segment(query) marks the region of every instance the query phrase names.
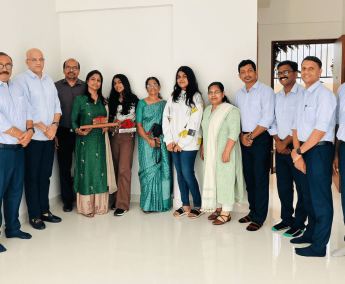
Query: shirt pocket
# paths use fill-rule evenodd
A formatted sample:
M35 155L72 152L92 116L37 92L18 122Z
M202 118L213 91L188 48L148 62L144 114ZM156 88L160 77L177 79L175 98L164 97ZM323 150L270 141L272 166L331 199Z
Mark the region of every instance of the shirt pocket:
M310 107L305 107L304 111L305 115L305 120L307 123L311 123L315 121L316 117L316 107L312 106L308 106Z

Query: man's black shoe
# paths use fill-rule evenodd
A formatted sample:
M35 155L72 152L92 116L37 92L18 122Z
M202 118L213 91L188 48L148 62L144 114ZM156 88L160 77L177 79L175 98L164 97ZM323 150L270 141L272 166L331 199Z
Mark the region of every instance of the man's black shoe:
M41 230L45 229L46 227L44 223L41 219L33 219L31 220L30 218L29 222L32 226L34 229Z
M6 232L6 237L9 238L15 238L26 239L30 239L33 237L28 233L22 232L21 230L17 230L19 231L13 233L9 233L7 234Z
M0 243L0 253L7 251L6 250L6 248L2 245Z
M63 211L66 212L71 212L73 209L73 205L64 205L63 207Z
M61 218L54 215L50 212L48 212L48 216L46 216L42 215L41 218L44 221L54 223L58 223L62 221L62 219Z
M114 216L122 216L128 211L126 210L125 210L117 208L114 213Z

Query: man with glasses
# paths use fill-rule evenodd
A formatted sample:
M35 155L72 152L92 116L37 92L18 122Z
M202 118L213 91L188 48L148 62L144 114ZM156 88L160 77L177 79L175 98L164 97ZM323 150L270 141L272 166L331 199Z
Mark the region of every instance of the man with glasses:
M303 248L295 248L296 254L308 257L322 257L326 255L326 248L330 237L333 218L332 179L332 165L334 157L334 144L333 146L336 108L336 99L333 93L329 89L322 85L319 79L322 73L322 63L319 58L312 56L308 56L302 61L301 77L307 87L301 98L296 105L294 122L292 127L293 131L293 140L294 148L291 154L295 166L299 171L300 179L303 195L303 200L307 212L308 220L306 230L302 236L289 241L294 244L312 244Z
M287 230L283 235L287 237L296 237L302 234L305 227L305 223L307 215L304 205L302 191L299 176L299 172L295 167L291 158L291 152L293 149L292 132L292 128L297 102L302 99L305 88L297 83L296 79L298 75L298 63L291 61L284 61L279 63L277 67L278 71L278 80L283 85L283 89L276 94L275 107L275 119L271 127L268 131L273 137L275 141L276 153L275 157L276 161L276 172L278 193L281 204L281 217L282 221L272 227L272 231L278 231ZM294 191L294 186L293 182L295 182L297 191L298 199L295 211L293 207Z
M67 59L63 65L63 71L65 78L59 81L55 82L55 84L61 104L62 112L63 114L61 118L60 123L55 140L57 151L60 177L61 195L63 203L63 212L71 212L73 207L74 197L72 187L71 171L73 154L75 146L76 135L72 129L71 122L71 113L74 99L85 91L85 84L86 83L77 78L80 72L80 63L74 59Z
M4 216L6 225L5 234L7 238L31 239L31 235L20 230L21 226L19 220L19 208L22 196L24 177L24 149L29 143L34 133L32 111L32 109L28 102L23 90L20 85L11 81L12 70L13 64L12 60L6 53L0 52L0 229L2 224L2 220L1 205L4 204ZM5 247L0 244L0 253L6 251Z
M33 109L33 116L35 129L35 133L30 144L25 149L25 191L29 217L29 221L33 228L42 230L46 228L43 221L55 223L61 222L61 218L53 215L49 209L49 188L53 165L55 150L55 144L54 139L58 127L61 114L60 103L55 85L51 78L42 73L45 60L41 51L37 49L30 49L26 54L26 63L28 67L28 71L16 77L16 81L22 86L30 104Z

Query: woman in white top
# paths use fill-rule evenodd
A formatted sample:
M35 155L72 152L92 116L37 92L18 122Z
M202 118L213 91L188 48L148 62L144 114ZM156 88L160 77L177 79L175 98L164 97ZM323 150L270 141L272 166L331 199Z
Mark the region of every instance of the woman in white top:
M168 151L172 152L172 157L177 173L178 182L181 195L182 205L179 209L174 212L174 217L181 217L187 214L191 218L198 218L204 213L200 211L201 205L201 198L198 183L195 176L194 167L196 156L201 144L202 138L202 131L200 127L204 107L202 97L199 90L196 78L192 69L187 66L182 66L177 70L176 77L176 81L173 92L164 109L162 123L164 138ZM191 192L195 209L191 209L189 199L189 191Z

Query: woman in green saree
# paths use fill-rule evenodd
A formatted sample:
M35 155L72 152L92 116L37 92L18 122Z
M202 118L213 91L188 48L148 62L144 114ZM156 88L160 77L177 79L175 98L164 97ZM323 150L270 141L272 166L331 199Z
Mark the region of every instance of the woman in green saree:
M137 130L140 135L138 139L139 163L139 176L141 191L140 206L144 213L159 212L164 212L170 210L172 206L171 197L172 182L170 162L170 154L167 150L163 140L163 135L152 139L148 135L151 128L155 123L161 126L163 112L166 102L160 97L159 92L161 87L158 79L154 77L150 77L146 81L145 85L149 96L139 101L137 108L136 114Z
M204 159L204 181L203 188L202 207L201 211L208 212L214 212L207 218L213 221L213 225L221 225L231 220L230 210L231 212L233 209L235 202L243 203L243 180L241 150L239 142L240 126L240 113L239 109L230 104L225 95L223 83L215 82L208 87L208 96L211 103L204 111L202 123L203 135L203 143L201 149L201 158Z

